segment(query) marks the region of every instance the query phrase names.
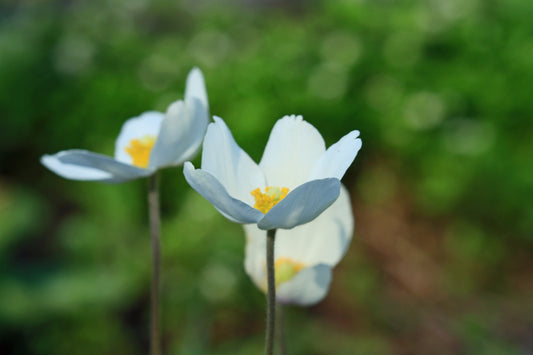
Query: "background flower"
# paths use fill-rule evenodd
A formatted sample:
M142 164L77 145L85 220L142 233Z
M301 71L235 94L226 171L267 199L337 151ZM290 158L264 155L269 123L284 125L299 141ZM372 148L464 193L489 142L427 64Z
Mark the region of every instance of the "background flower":
M346 252L353 235L353 217L349 194L345 187L341 185L341 189L338 199L326 210L322 214L312 221L289 230L280 229L276 233L275 257L276 277L276 297L278 302L295 304L306 306L314 304L320 301L326 296L332 277L332 269L339 262ZM245 270L257 287L266 293L266 231L261 230L254 225L250 224L243 226L246 234Z
M184 101L180 100L169 105L165 114L158 112L146 112L137 117L127 120L123 125L115 144L115 153L114 158L84 150L73 149L59 152L53 155L46 155L41 158L42 164L59 175L68 179L110 182L121 182L153 174L156 170L164 167L179 165L193 157L200 147L208 121L208 110L207 95L203 75L199 69L195 68L188 74Z

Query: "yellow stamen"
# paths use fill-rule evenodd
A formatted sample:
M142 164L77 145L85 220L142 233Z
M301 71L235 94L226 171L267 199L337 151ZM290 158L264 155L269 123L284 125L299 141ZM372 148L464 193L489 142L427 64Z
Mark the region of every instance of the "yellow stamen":
M282 284L290 280L306 267L305 264L285 257L281 257L276 259L274 267L275 267L275 282L276 288ZM266 269L263 284L261 287L264 292L268 292L267 291Z
M275 262L275 282L277 288L281 284L290 280L306 266L303 263L295 261L289 258L280 257Z
M265 187L265 193L261 192L260 188L256 188L255 190L251 191L251 195L255 197L255 203L254 207L260 211L265 214L274 206L284 198L285 198L289 191L289 189L285 187Z
M125 150L132 158L132 164L138 167L142 168L146 168L149 162L150 154L156 139L154 136L146 135L139 139L131 139L129 146L126 147Z

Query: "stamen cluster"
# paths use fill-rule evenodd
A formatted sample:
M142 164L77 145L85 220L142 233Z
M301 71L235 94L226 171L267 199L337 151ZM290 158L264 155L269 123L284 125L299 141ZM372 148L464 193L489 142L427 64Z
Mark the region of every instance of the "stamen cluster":
M257 188L249 193L255 198L255 203L253 207L265 214L273 207L284 198L285 198L289 191L289 189L285 187L265 187L265 193L261 192L260 188Z

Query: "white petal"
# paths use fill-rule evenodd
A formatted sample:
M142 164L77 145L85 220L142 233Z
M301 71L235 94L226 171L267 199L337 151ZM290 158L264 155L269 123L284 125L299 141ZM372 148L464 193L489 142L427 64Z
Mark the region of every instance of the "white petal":
M264 152L263 156L259 165L265 174L266 180L268 186L286 187L291 190L309 180L309 176L313 167L320 157L325 151L325 144L322 137L315 127L303 120L301 116L296 116L287 116L277 121L272 130Z
M205 108L206 112L208 109L208 101L204 78L201 70L195 67L189 72L186 83L185 98L187 100L193 98L199 99Z
M333 178L328 179L314 180L306 183L289 192L289 194L269 211L258 224L259 228L264 230L281 228L290 229L298 225L304 224L314 219L334 202L340 194L340 180Z
M341 180L349 166L351 165L361 147L362 143L361 139L357 138L359 135L359 131L352 131L330 147L320 158L315 165L310 176L310 180L332 177Z
M202 156L202 169L214 176L225 188L230 195L250 205L254 205L254 199L250 192L257 188L264 189L265 185L263 173L259 167L236 143L230 131L222 119L218 117L214 117L214 123L209 124L204 140Z
M144 113L139 116L127 120L123 125L115 143L115 159L123 163L132 164L132 158L125 150L126 147L130 145L131 140L142 138L147 135L157 138L159 134L161 125L164 118L164 114L156 111L150 111Z
M81 166L69 164L65 164L60 162L57 155L65 152L60 152L55 155L45 155L41 157L41 163L49 169L58 175L65 178L74 180L91 181L102 181L110 179L114 176L111 173L97 169Z
M239 223L255 223L263 217L263 214L259 211L243 202L230 196L222 184L214 176L207 172L200 169L195 169L191 162L185 162L183 170L186 180L194 189L215 206L216 209L231 221Z
M243 226L245 231L246 236L245 259L244 264L246 272L250 277L256 286L260 289L264 289L266 277L265 276L266 254L266 231L258 229L255 224L248 224ZM277 245L276 247L275 246L277 252Z
M42 157L41 162L48 168L57 174L68 179L97 181L110 182L122 182L141 177L148 176L154 172L151 170L138 168L115 160L109 157L84 150L69 150L59 152L52 156L46 155Z
M185 101L176 101L168 107L165 117L161 125L160 133L155 143L150 156L149 167L154 168L160 168L166 166L181 165L184 161L192 159L199 149L204 136L208 121L208 114L205 108L197 98L190 98Z
M289 230L281 229L277 230L276 235L276 257L287 258L303 263L308 266L322 263L327 264L333 267L339 262L345 253L352 238L354 225L349 193L345 187L341 186L340 194L337 200L321 214L316 218L307 224L301 225ZM256 226L246 228L247 235L253 235L257 240L259 235L264 235L266 231L261 231Z
M276 299L282 303L286 303L297 304L303 306L309 306L317 303L323 299L328 292L331 281L332 274L330 265L320 264L310 268L303 269L290 280L281 284L277 290Z

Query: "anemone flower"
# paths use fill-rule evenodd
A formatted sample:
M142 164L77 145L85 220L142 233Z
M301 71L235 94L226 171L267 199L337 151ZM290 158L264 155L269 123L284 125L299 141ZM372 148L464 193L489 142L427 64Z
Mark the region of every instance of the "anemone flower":
M172 103L167 109L166 113L151 111L127 120L123 125L116 141L114 158L84 150L77 149L61 151L53 155L46 155L41 158L42 164L57 174L67 179L116 183L149 176L148 194L152 258L151 317L150 326L150 355L160 355L159 324L159 302L160 232L159 197L157 182L157 170L166 167L180 165L194 156L200 148L208 122L208 104L203 75L199 69L193 68L187 77L185 99Z
M238 146L222 118L214 117L214 122L209 124L203 145L201 169L195 169L191 162L184 163L185 178L193 188L214 205L217 210L229 220L244 224L254 223L262 230L289 229L311 221L336 200L340 190L340 180L355 158L361 146L358 131L352 131L326 150L324 141L318 130L299 116L286 116L276 122L272 130L259 166Z
M309 222L316 218L339 197L341 185L340 180L357 155L362 143L358 137L359 131L352 131L326 150L324 140L318 131L299 116L286 116L276 122L272 130L259 165L254 162L237 144L223 120L217 117L208 127L203 146L201 169L197 169L189 162L184 163L184 176L191 186L212 204L223 215L232 221L244 224L256 224L258 229L266 231L266 261L267 319L265 349L266 354L273 354L275 325L276 299L274 252L275 237L277 229L290 229ZM327 278L324 266L318 266L302 272L303 276L295 277L293 283L301 282L281 295L284 297L294 293L294 288L308 286L300 283L307 280L307 274L319 272L322 280Z
M180 100L173 103L168 107L166 113L151 111L143 113L139 116L127 120L123 125L116 141L114 158L85 150L76 149L61 151L53 155L44 155L41 159L42 164L57 174L65 178L74 180L97 181L117 183L152 175L160 168L180 165L187 160L191 160L198 151L203 139L208 121L208 109L207 96L203 76L199 69L193 68L189 74L187 80L184 101Z
M276 236L275 269L276 298L278 303L305 306L316 304L326 296L331 281L332 269L343 257L351 240L353 232L353 218L349 195L345 187L341 186L340 194L337 200L317 218L307 224L296 227L290 230L279 230ZM246 237L245 262L245 270L257 287L266 293L266 261L265 257L266 243L265 232L251 224L244 226Z

